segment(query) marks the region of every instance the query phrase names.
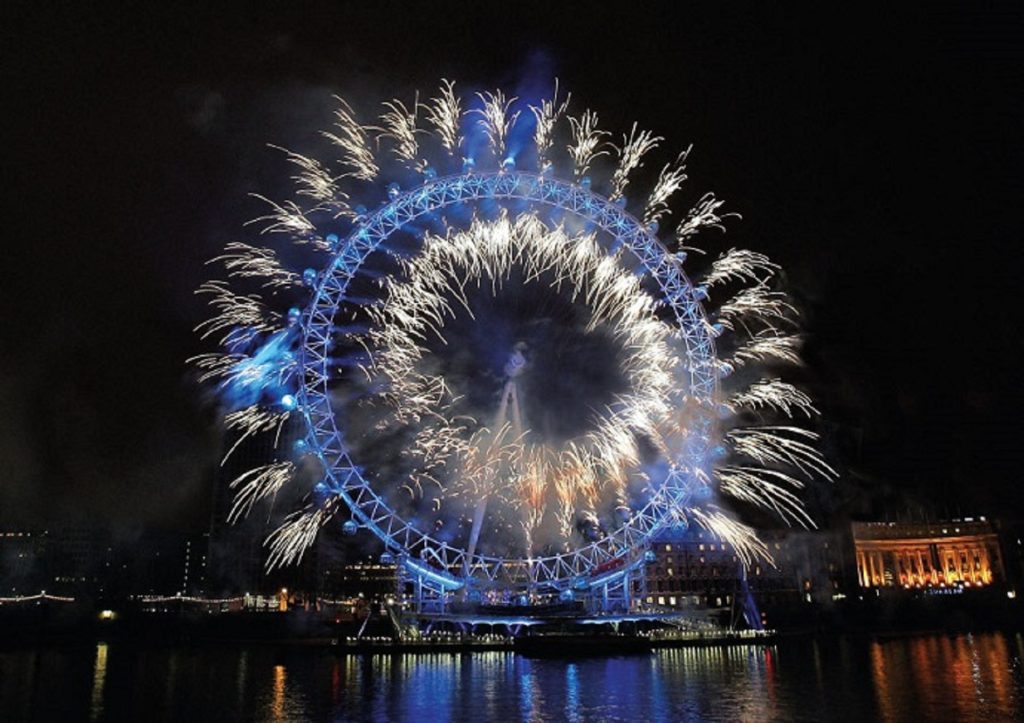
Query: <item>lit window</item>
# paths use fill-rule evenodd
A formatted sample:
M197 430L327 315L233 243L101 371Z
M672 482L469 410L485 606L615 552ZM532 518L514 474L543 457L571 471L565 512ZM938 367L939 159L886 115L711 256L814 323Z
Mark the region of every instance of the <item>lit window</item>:
M670 577L672 577L674 573L673 568L669 567L671 568L667 568L667 575Z
M671 552L672 550L672 545L670 544L666 544L665 547L665 551L667 552Z
M659 596L658 599L658 605L665 605L665 597L663 596Z
M674 596L670 596L669 599L669 603L672 607L677 605L677 598Z
M700 545L699 543L699 549L700 551L704 551L705 550L705 546L702 542Z

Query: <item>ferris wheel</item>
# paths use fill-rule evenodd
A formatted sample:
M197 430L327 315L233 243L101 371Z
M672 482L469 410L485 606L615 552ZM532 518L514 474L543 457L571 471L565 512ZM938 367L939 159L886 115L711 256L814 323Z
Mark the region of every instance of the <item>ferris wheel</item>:
M683 187L688 151L667 160L643 197L625 191L663 139L634 126L617 143L590 110L573 116L567 97L522 102L499 91L461 98L447 80L427 103L388 101L374 125L360 123L351 107L339 99L333 128L323 134L334 162L285 151L297 174L294 200L270 203L262 233L294 242L285 250L233 242L220 257L228 279L202 285L218 315L198 327L204 335L219 335L223 350L195 358L203 379L216 384L227 409L224 423L242 438L273 433L280 457L237 478L234 517L294 487L299 504L268 539L270 566L296 562L328 522L340 516L346 534L367 530L382 541L424 610L443 610L451 599L487 600L547 596L629 606L632 585L654 536L695 523L731 544L744 563L769 551L723 504L728 497L772 510L791 522L811 524L795 492L809 478L834 474L813 446L815 435L792 422L816 413L808 396L787 382L751 375L752 367L796 363L798 339L787 326L793 309L771 282L776 266L760 253L725 251L694 283L683 268L698 233L722 225L721 201L704 194L666 237L658 229L669 215L668 199ZM300 255L308 267L290 270Z

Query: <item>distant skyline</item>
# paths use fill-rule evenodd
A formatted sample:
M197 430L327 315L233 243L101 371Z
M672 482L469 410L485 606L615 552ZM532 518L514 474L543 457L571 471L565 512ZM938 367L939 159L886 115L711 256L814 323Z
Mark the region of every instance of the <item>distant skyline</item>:
M744 219L731 221L725 236L705 235L701 243L713 253L740 245L764 251L785 268L787 285L804 315L807 368L800 376L823 410L831 462L847 476L842 491L861 494L880 513L906 500L935 509L1019 517L1024 499L1018 488L1019 286L1012 260L1022 235L1024 20L1019 6L945 6L922 10L849 9L778 13L762 6L731 12L663 6L627 20L528 3L491 10L433 4L419 16L400 14L397 6L323 4L307 10L231 15L166 6L152 11L21 6L8 12L2 41L9 112L2 159L7 172L7 279L0 289L5 321L0 342L0 522L35 527L61 522L107 526L126 534L143 527L205 529L221 446L214 409L186 370L185 358L207 348L190 331L205 313L192 292L209 271L202 265L228 241L253 237L243 224L261 211L248 192L283 195L289 171L267 142L302 149L328 124L333 92L367 103L433 89L442 76L482 89L561 80L614 128L634 122L693 145L687 201L711 189Z

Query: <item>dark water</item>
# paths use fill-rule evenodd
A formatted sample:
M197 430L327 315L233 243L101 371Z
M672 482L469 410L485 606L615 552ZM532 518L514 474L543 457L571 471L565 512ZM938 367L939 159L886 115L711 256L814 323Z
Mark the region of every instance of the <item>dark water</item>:
M1024 639L1019 635L988 634L920 637L879 641L863 638L833 638L784 641L776 645L664 650L648 656L557 660L529 659L509 653L337 656L324 649L249 647L135 647L121 642L70 649L53 647L0 652L0 720L248 720L267 721L322 720L438 721L653 720L983 720L992 722L1024 718Z

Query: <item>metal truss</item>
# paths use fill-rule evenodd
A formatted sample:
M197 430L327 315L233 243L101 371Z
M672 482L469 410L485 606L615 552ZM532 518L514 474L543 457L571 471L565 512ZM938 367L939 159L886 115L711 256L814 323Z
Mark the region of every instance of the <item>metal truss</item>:
M703 486L696 473L708 467L710 417L693 430L690 442L646 504L607 537L566 553L528 559L515 559L475 554L467 561L467 552L431 536L397 515L369 483L349 455L329 397L330 351L334 318L347 293L349 285L369 255L395 233L423 218L454 205L484 201L518 201L559 209L604 232L634 256L641 270L658 284L662 303L670 310L685 346L690 398L707 410L712 410L718 382L718 367L711 330L701 304L703 289L692 287L678 260L663 247L654 234L624 208L580 186L533 173L511 171L474 173L431 179L416 189L394 194L389 203L359 219L353 230L337 247L330 265L318 276L310 306L305 310L301 356L303 379L298 400L307 423L309 448L321 458L325 475L324 483L349 506L355 519L383 540L389 549L417 562L413 574L441 592L460 589L468 583L485 586L500 585L529 589L542 585L562 590L622 586L611 578L626 578L653 535L682 516L692 496Z

